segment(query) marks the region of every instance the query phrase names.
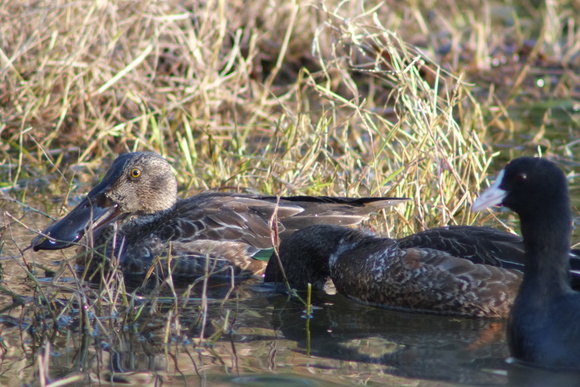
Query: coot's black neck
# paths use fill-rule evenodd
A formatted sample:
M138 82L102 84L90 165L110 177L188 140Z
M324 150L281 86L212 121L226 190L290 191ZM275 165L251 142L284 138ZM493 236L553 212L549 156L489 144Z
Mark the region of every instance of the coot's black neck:
M570 238L572 227L570 205L566 187L564 194L560 197L554 197L547 203L520 214L521 228L526 254L526 262L522 287L534 287L536 291L546 295L553 294L559 294L570 291L569 265Z

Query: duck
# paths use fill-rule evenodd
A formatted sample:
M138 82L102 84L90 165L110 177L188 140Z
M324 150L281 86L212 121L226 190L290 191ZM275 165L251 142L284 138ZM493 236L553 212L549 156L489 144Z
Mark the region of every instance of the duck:
M544 158L522 157L510 161L500 173L494 183L477 198L472 207L475 212L495 206L503 206L515 212L519 217L524 246L524 266L523 279L509 316L507 327L507 340L511 357L521 363L538 367L559 370L580 370L580 293L570 285L571 267L569 257L572 222L571 207L566 176L556 164Z
M314 224L324 223L352 225L360 222L374 212L402 202L409 199L383 197L361 198L298 196L283 197L206 191L185 199L178 199L176 178L167 159L154 152L134 152L120 155L114 161L104 177L72 211L40 233L31 243L33 250L58 250L82 243L77 258L80 269L88 267L92 271L99 267L110 267L112 262L118 265L123 273L134 276L146 275L154 265L156 275L166 276L170 274L179 278L195 278L211 272L216 277L261 276L277 238L284 238L299 229Z
M364 231L335 225L316 225L298 231L281 243L275 256L268 263L265 274L264 282L284 282L284 275L290 286L297 290L304 290L310 283L314 289L325 290L330 279L339 293L357 302L377 307L403 311L467 317L498 318L507 318L522 280L524 265L524 245L520 236L488 227L457 225L429 229L398 239L379 237ZM569 256L578 272L570 279L576 287L580 288L580 258L576 251L569 251Z

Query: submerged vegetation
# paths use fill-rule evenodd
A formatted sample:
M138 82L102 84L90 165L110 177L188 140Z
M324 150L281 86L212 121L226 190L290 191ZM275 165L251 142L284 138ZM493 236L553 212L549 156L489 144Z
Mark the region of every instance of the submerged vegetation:
M573 172L580 160L579 124L580 12L578 2L396 1L161 1L56 1L49 2L3 1L0 10L0 148L2 228L1 331L21 332L0 343L3 355L0 378L21 378L28 383L121 381L125 369L148 370L119 362L139 342L143 353L160 361L158 373L142 373L147 382L212 375L221 367L234 374L244 374L243 366L229 363L233 354L211 345L229 339L235 356L234 341L248 332L235 321L260 317L254 310L242 308L237 299L245 297L230 284L210 284L203 278L186 287L171 281L139 287L112 271L95 285L81 280L72 264L73 250L53 253L24 251L39 230L64 213L97 182L119 152L154 150L171 161L184 197L208 188L280 195L395 196L412 198L406 205L379 215L364 226L384 235L401 236L430 227L452 224L485 224L517 230L513 218L498 219L493 215L476 218L468 209L480 187L502 162L515 156L540 154L558 160L569 175L572 193L579 191ZM246 363L247 369L274 370Z

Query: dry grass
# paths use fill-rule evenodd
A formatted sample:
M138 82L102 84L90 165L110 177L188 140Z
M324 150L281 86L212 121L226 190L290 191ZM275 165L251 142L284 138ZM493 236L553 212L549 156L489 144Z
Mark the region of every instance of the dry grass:
M577 105L580 38L578 4L552 1L539 8L529 2L505 7L483 1L445 1L408 5L404 2L272 1L122 1L34 2L5 0L0 7L0 120L2 187L11 197L56 216L66 211L59 203L81 193L97 180L118 153L139 150L155 150L171 160L185 195L207 188L223 187L281 195L404 196L414 200L394 213L383 214L368 226L384 234L403 235L433 226L476 222L468 207L486 176L496 150L503 150L502 160L539 151L566 161L571 169L577 164L579 141ZM116 331L160 310L157 295L138 307L126 293L122 281L113 277L96 291L81 283L48 285L37 282L34 261L26 252L20 275L31 281L35 301L23 309L22 317L32 315L46 327L32 341L40 347L59 330L61 316L75 315L87 333L103 322L95 316L118 315L99 330L111 342L121 342ZM4 216L5 252L17 255L33 236L32 230L21 239L11 237L12 229L40 229L50 220L31 213L23 204ZM180 334L180 317L191 298L190 288L180 292L167 283L173 298L162 335L166 339ZM541 111L529 125L517 108L529 104ZM59 207L43 198L47 192L58 195ZM217 332L227 332L228 314ZM71 266L58 275L73 276ZM40 350L38 365L46 359Z

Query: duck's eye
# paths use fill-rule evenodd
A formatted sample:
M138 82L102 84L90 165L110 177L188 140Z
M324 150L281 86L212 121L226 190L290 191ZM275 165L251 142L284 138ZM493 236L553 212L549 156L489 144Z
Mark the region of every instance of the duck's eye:
M141 175L141 170L137 168L133 168L130 172L130 176L133 178L139 178Z

